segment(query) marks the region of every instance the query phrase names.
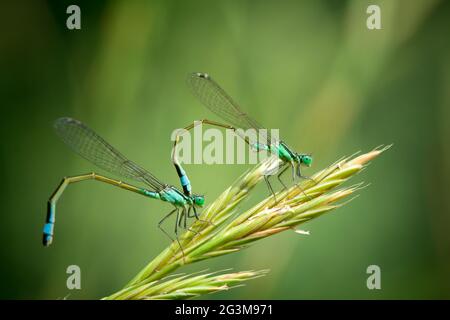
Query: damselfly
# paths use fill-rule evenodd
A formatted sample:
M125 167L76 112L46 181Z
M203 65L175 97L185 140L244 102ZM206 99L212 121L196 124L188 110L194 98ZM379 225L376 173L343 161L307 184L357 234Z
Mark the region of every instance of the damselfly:
M176 212L175 231L176 239L182 251L181 245L178 240L178 229L184 220L184 228L187 229L187 218L199 218L196 209L204 205L204 196L193 194L191 190L191 184L183 168L176 162L175 166L183 189L183 193L173 186L163 183L152 174L127 158L86 125L72 118L61 118L55 121L55 130L60 137L72 150L99 167L113 174L145 184L146 188L139 187L94 173L73 176L64 178L48 201L48 209L43 232L43 245L48 246L52 243L54 231L56 203L68 185L80 181L92 180L103 182L154 199L165 201L174 206L173 210L169 213L158 223L158 227L173 241L172 237L160 225L169 217Z
M281 179L282 174L290 167L292 168L292 177L295 182L296 177L311 179L301 175L301 165L310 167L312 163L312 156L309 154L298 153L291 149L286 143L271 136L269 130L265 129L239 107L237 103L207 74L203 73L193 73L188 76L187 83L194 95L211 111L226 121L227 125L206 119L196 121L183 129L190 130L196 126L203 123L233 130L239 135L253 148L257 151L265 150L279 157L284 163L277 176L281 184L286 188L286 186ZM243 130L254 129L257 133L258 138L245 135L239 133L238 128ZM275 195L268 178L269 174L264 177L268 187L272 194ZM182 133L175 138L174 153L176 153L176 146Z

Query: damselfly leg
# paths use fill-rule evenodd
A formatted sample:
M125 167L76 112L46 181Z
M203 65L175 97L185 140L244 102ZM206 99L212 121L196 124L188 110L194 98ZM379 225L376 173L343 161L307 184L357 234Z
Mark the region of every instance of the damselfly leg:
M283 186L283 190L286 190L287 188L287 187L283 181L282 181L281 177L286 171L289 167L290 166L285 165L281 172L277 175L277 178L279 181Z
M175 230L176 240L180 249L182 253L183 259L184 260L185 255L182 247L180 241L179 243L178 234L178 229L177 229L179 217L180 215L180 208L176 207L175 208L175 209L170 212L164 217L160 220L158 224L158 228L172 241L170 242L174 242L174 240L169 234L169 233L162 228L162 224L165 220L171 216L176 212L178 214L176 215Z
M195 234L195 235L199 235L201 233L197 231L196 231L191 228L187 226L187 219L190 218L191 218L190 211L194 208L193 206L189 206L186 213L186 210L183 210L182 214L182 218L180 218L179 225L180 228L183 219L183 228Z
M269 180L269 176L268 175L264 175L264 179L271 193L271 194L274 198L275 202L277 202L277 199Z

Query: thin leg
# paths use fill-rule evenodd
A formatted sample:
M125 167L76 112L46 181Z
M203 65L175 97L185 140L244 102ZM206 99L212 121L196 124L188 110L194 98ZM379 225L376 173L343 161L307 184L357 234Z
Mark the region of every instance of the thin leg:
M158 224L158 227L173 243L174 239L162 228L161 224L176 211L179 209L177 208L176 208L173 210L161 219Z
M296 185L306 197L310 200L311 200L311 196L310 198L309 195L307 195L303 188L301 188L299 184L296 184ZM303 177L300 172L300 164L298 164L297 169L296 175L300 178L304 178ZM314 180L308 177L310 179L314 181ZM293 168L294 170L294 167Z
M176 207L175 208L174 210L173 210L162 219L158 224L158 228L162 231L163 231L166 236L173 242L175 240L162 228L161 224L176 211L177 211L176 221L175 224L175 228L176 240L179 246L182 253L183 259L184 261L185 256L184 251L178 238L178 229L179 221L181 221L182 216L186 216L186 214L185 209L182 209L181 217L180 214L180 209Z
M200 219L198 215L197 211L195 207L193 207L193 209L194 215L197 220L201 220Z
M264 176L264 179L269 189L275 200L276 203L277 201L276 196L270 183L269 180L268 176Z
M151 197L157 193L147 192L148 191L126 183L121 181L102 176L92 172L92 173L68 177L63 178L61 182L48 201L47 213L46 220L44 227L43 236L43 245L48 246L52 243L54 230L56 208L56 204L58 200L61 196L64 191L69 184L89 180L94 180L102 182L143 195Z
M197 214L196 210L194 206L190 207L188 213L188 218L194 218L194 217L198 219L196 220L199 220ZM191 214L191 209L192 207L192 211L195 213L193 214Z
M181 227L182 223L185 219L183 218L187 215L185 215L185 211L183 209L181 212L180 218L178 220L178 227Z
M194 230L189 227L187 227L187 221L188 217L192 216L191 215L190 212L193 207L189 207L187 210L187 212L184 216L184 229L189 231L197 235L201 233L199 232L198 232Z
M184 251L178 238L178 222L180 218L180 211L178 208L177 212L175 224L175 230L176 240L179 246L182 253L183 259L184 262L185 256ZM182 212L183 210L183 214L185 214L184 210L186 210L183 207Z
M294 183L296 178L295 163L291 162L290 165L291 165L292 173L292 179Z
M189 208L186 215L184 217L184 228L187 229L187 218L189 217L190 213L192 207L189 207Z
M306 176L304 176L301 174L301 170L300 165L298 165L297 170L297 176L300 178L306 179L314 182L316 181L310 177Z
M190 218L194 218L195 217L197 221L205 222L211 225L213 225L215 224L210 221L201 219L199 217L196 209L195 206L191 206L192 210L194 213L193 215L188 212L189 213L188 217Z
M283 190L287 189L287 187L281 179L282 174L285 173L288 168L288 166L285 166L285 168L283 168L281 172L277 175L277 178L279 181L283 186Z
M174 232L178 237L178 222L180 218L180 210L177 211L175 226Z
M298 183L295 184L305 196L306 198L307 196L308 200L311 200L311 196L310 198L308 194L307 195L303 188L302 189Z

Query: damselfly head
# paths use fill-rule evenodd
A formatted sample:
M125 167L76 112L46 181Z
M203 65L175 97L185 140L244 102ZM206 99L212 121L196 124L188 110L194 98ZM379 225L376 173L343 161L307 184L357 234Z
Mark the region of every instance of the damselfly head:
M203 195L193 195L193 199L194 205L195 205L199 207L203 207L205 203L205 199Z
M311 155L298 155L300 161L298 161L308 167L310 167L312 164L313 159Z

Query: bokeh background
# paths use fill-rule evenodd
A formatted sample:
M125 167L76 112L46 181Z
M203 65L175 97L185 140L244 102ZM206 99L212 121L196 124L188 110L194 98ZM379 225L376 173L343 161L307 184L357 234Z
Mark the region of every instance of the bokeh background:
M312 232L309 237L287 232L259 242L247 250L187 267L179 271L218 270L231 267L235 270L272 269L266 277L248 282L246 286L204 298L273 299L365 299L450 298L450 214L448 196L450 168L449 154L450 54L450 1L378 1L54 1L2 1L0 5L1 204L0 221L0 299L60 299L96 299L117 291L169 243L155 225L171 207L100 183L86 182L70 186L59 202L55 244L48 249L41 246L41 233L48 198L63 176L91 172L94 168L63 145L52 131L52 121L61 116L72 116L90 125L121 151L168 183L179 184L170 161L171 131L203 117L215 118L189 93L184 81L187 73L200 70L212 74L245 109L267 127L280 128L282 137L295 149L315 154L314 167L305 171L305 175L357 150L367 151L381 144L395 145L353 181L371 182L356 201L303 227ZM196 192L206 192L210 202L250 165L188 165L187 169ZM370 3L381 6L382 30L366 29L366 8ZM66 30L67 5L79 4L82 15L82 30ZM73 263L82 269L82 290L68 291L66 268ZM368 290L366 268L373 263L381 267L382 290ZM261 183L244 207L267 196L267 188Z

